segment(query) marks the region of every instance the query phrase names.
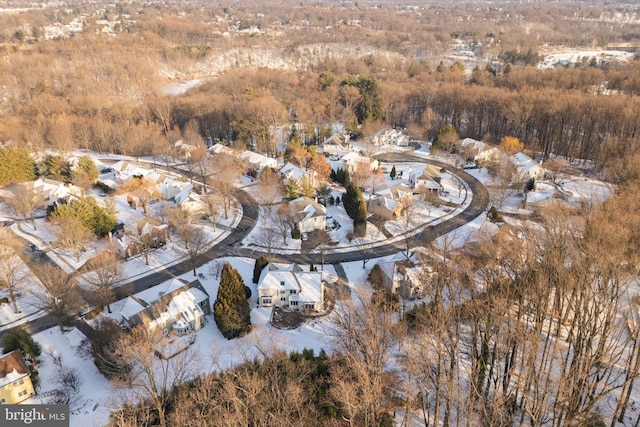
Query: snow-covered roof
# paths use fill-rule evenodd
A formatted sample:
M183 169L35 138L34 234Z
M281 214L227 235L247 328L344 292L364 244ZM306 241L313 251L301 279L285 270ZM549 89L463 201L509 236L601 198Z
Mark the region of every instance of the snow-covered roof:
M540 167L531 158L522 152L518 152L512 156L512 163L518 168L523 170L527 170L531 169L535 167Z
M277 161L276 159L251 151L247 150L242 152L239 157L249 163L254 167L260 171L265 167L277 168Z
M268 266L263 269L258 285L258 290L293 290L298 291L300 301L305 302L311 302L322 301L322 272L315 272L297 271L293 268L279 269L274 270Z
M350 152L346 154L341 158L342 162L347 164L364 163L370 164L371 162L370 158L361 155L355 152Z
M125 302L119 313L123 318L128 319L137 314L145 308L138 299L130 296L125 300Z
M306 174L306 172L297 166L289 162L281 169L280 168L280 173L288 179L294 178L295 179L302 179Z
M167 306L165 311L161 312L156 318L149 323L149 328L152 329L159 325L164 325L166 321L178 318L176 325L179 327L184 327L186 323L194 320L204 314L202 310L199 306L200 302L205 301L208 297L203 292L195 288L183 291L172 297Z
M321 204L316 202L312 199L304 196L302 196L296 199L295 199L290 202L291 206L295 209L299 223L315 217L321 216L326 217L326 208Z
M233 150L230 148L222 144L218 143L215 144L209 148L210 151L215 154L224 153L232 154Z
M0 388L12 383L31 374L19 349L14 351L0 357Z
M174 278L159 285L141 292L128 298L119 313L132 325L145 324L151 329L159 325L164 325L166 321L173 319L182 319L188 321L193 320L193 316L199 316L204 312L198 305L209 297L198 280L188 283L179 279Z

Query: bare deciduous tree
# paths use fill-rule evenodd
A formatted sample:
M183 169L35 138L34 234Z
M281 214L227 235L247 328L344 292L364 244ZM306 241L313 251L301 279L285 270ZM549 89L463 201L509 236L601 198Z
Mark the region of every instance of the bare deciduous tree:
M11 190L12 196L6 199L6 202L10 210L15 214L25 219L25 220L30 219L34 230L36 229L34 212L44 206L44 201L40 195L36 194L30 184L20 184L12 187Z
M57 240L55 242L55 246L71 253L76 259L76 261L80 261L80 257L87 247L90 242L95 239L95 235L89 229L85 227L81 220L73 216L59 218L58 221L59 230L56 233Z
M132 390L139 396L140 400L150 400L156 412L161 426L167 427L166 409L173 389L196 374L198 367L197 359L192 350L187 349L170 358L156 357L159 352L167 349L167 344L163 342L161 330L148 331L143 327L135 327L130 334L123 335L116 351L117 355L124 365L128 366L130 370L125 387Z
M181 225L176 230L176 235L187 252L193 271L194 277L196 274L196 267L197 257L207 248L208 241L206 233L200 227L193 225Z
M118 256L112 252L105 252L92 259L88 264L90 271L84 276L84 280L95 289L96 303L102 307L106 306L109 313L111 314L110 303L113 299L113 287L117 285L123 278L123 270L122 263Z
M18 296L16 287L26 276L23 263L17 255L14 248L18 247L12 244L14 237L7 229L0 229L0 240L3 244L0 244L0 289L6 289L9 294L9 298L11 301L16 314L20 313L16 300Z
M283 202L280 206L275 214L273 214L272 219L276 225L281 234L283 241L283 245L286 246L288 237L291 230L295 227L296 221L296 216L292 209L291 205L287 202Z
M46 311L56 319L61 331L63 330L65 321L71 312L79 306L82 301L75 278L56 265L49 264L45 264L37 268L37 276L39 280L35 281L35 288L30 292L34 299L36 308Z
M241 167L231 155L220 153L215 156L211 161L213 170L211 177L212 184L211 185L215 192L219 194L222 199L223 203L225 219L228 219L228 215L236 190L236 186L241 176Z
M394 313L384 304L380 305L373 302L369 295L359 295L355 303L347 303L336 306L331 330L329 334L335 345L336 350L345 360L345 371L337 370L331 375L335 382L330 392L340 401L349 402L344 418L352 425L377 425L381 415L391 398L385 385L385 371L388 367L391 351L397 343L397 336L394 332Z

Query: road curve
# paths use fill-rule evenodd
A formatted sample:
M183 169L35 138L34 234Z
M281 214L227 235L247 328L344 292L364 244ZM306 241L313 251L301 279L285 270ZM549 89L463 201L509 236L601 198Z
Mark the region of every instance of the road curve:
M430 163L447 169L464 181L469 187L473 195L470 205L457 215L436 225L427 227L412 238L412 246L425 246L437 238L466 224L478 217L487 209L489 199L487 190L477 179L463 171L457 170L450 165L413 156L387 154L379 157L380 160L392 162L415 162ZM219 258L234 256L256 258L267 253L237 246L251 232L258 218L258 209L256 204L248 193L240 189L236 192L238 200L242 206L243 215L236 229L217 244L197 258L197 266ZM173 278L189 272L192 268L189 259L122 285L114 289L115 300L119 300ZM392 255L407 248L402 240L368 249L366 255L368 259ZM334 264L363 260L363 251L358 249L346 252L325 254L325 264ZM276 254L274 258L277 262L295 262L301 264L320 264L319 254ZM49 314L20 325L32 334L57 326L56 320Z

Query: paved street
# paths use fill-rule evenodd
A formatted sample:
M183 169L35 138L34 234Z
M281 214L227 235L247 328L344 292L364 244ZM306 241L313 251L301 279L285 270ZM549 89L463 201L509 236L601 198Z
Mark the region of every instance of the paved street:
M428 226L411 238L413 246L426 246L437 238L473 220L483 213L487 208L489 198L486 188L477 180L465 172L457 170L450 165L428 159L428 162L447 169L463 180L469 187L473 196L470 205L457 215L433 226ZM198 257L197 264L201 265L218 258L235 256L256 258L264 254L258 250L240 247L242 240L251 232L258 218L258 208L249 195L244 190L238 190L238 200L242 206L243 215L235 230L216 245ZM187 260L122 285L115 289L116 301L161 283L171 278L179 276L192 270L190 262ZM365 256L369 259L391 255L406 249L404 240L400 239L389 243L364 249ZM339 264L344 262L363 261L363 250L355 246L351 251L325 254L325 264ZM276 254L274 259L279 262L295 262L301 264L319 264L319 254ZM33 334L56 326L57 322L48 314L22 326ZM398 162L421 162L428 163L425 159L411 156L392 154L387 154L379 157L381 161ZM77 313L87 307L78 307ZM336 271L345 273L340 266Z

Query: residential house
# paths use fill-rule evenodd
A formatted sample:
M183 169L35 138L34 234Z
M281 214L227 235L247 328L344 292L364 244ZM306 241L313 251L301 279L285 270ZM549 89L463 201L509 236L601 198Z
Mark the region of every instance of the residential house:
M414 192L435 191L441 191L441 185L440 168L429 163L418 177L414 171L410 171L408 179L410 187L414 189Z
M412 202L412 189L405 184L401 183L390 187L387 191L376 196L368 202L368 212L388 220L396 219L401 215L403 208Z
M322 272L313 272L303 271L296 263L287 267L279 268L270 262L262 271L258 284L258 306L263 307L277 306L297 311L324 311L324 299L325 287L322 277Z
M239 154L239 158L247 162L250 169L260 172L266 167L273 169L277 169L278 164L276 159L271 157L266 156L252 151L247 150Z
M498 147L493 147L481 141L470 138L465 138L460 142L458 151L465 161L485 162L490 160L493 158L498 156L499 152Z
M34 395L35 391L30 378L31 373L19 349L15 350L4 355L0 356L0 404L17 404L24 401Z
M164 335L172 334L184 335L197 331L205 325L205 316L211 313L210 299L208 294L199 281L189 282L174 278L157 286L128 297L120 312L123 326L130 328L142 325L150 331L160 328Z
M425 274L430 274L430 268L425 266L420 266L420 261L416 253L412 252L407 256L405 252L401 250L389 260L378 263L383 274L384 280L384 285L393 292L406 299L422 298L424 295L424 282Z
M219 143L217 143L209 147L209 151L213 154L218 154L222 153L232 155L234 155L234 150L229 147Z
M351 151L352 147L350 140L350 136L342 133L335 133L327 139L325 139L320 148L320 151L332 158L338 159L342 157Z
M116 163L111 167L117 180L122 181L126 181L130 179L135 176L141 177L139 176L145 177L150 174L153 170L152 165L145 163L138 163L125 160L121 160Z
M301 233L309 232L326 229L326 209L324 206L310 198L302 196L289 202L291 207L296 216L296 224Z
M113 238L114 245L123 258L127 259L143 253L151 248L156 248L164 246L169 240L169 229L167 224L162 224L154 218L148 217L132 223L125 225L123 231Z
M534 179L535 181L539 181L543 179L545 174L545 169L540 166L536 163L528 156L521 152L515 154L511 157L511 161L516 168L516 171L519 181L524 182Z
M63 199L70 197L68 196L77 197L83 193L80 188L70 184L66 184L62 182L46 178L40 178L33 182L33 187L34 193L43 200L44 200L47 205L52 205Z
M393 145L403 147L407 147L410 142L410 138L406 135L405 135L400 131L393 129L383 129L378 132L373 136L371 140L373 144L377 146L386 145Z
M378 165L378 160L372 160L368 157L363 156L355 152L349 152L340 159L341 163L342 169L347 170L350 174L362 168L369 169L377 169L379 164Z

